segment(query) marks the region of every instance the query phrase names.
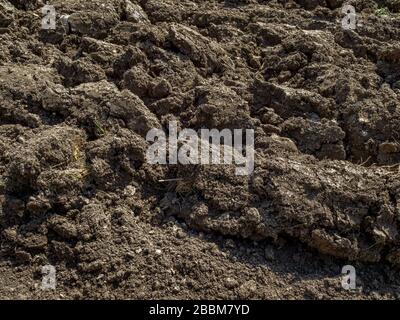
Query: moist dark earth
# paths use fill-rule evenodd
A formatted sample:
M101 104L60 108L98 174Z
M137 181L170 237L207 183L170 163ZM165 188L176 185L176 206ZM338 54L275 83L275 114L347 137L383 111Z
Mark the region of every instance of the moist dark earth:
M348 1L356 10L357 26L353 31L342 28L342 0L247 0L240 1L166 0L50 1L57 13L56 30L42 29L43 1L0 0L0 297L4 299L400 299L400 131L400 0ZM250 176L236 176L231 165L156 165L146 162L147 132L154 127L166 130L170 121L177 121L180 128L253 129L255 133L255 170ZM353 265L357 273L357 290L347 291L341 287L342 266ZM42 266L51 264L56 268L56 290L41 290Z

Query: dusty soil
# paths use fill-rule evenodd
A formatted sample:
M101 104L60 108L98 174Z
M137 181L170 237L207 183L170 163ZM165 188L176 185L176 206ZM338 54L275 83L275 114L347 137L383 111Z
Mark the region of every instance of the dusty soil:
M42 1L0 0L0 297L6 299L87 299L92 298L151 299L155 298L328 299L400 299L400 180L400 63L400 0L351 0L362 23L354 30L342 30L342 0L239 0L235 1L173 0L85 0L49 1L57 9L57 30L41 30ZM235 176L232 166L174 166L150 165L145 161L146 133L152 128L166 128L173 119L183 128L255 129L255 170L251 176ZM358 289L352 292L341 289L341 266L348 264L356 266ZM41 291L41 266L51 264L57 269L57 290Z

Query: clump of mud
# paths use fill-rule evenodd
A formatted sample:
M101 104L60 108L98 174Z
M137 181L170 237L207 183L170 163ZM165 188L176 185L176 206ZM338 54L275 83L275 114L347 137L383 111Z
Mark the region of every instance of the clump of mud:
M52 1L57 13L56 30L41 29L42 1L0 0L0 205L1 257L10 263L38 269L43 264L55 264L66 280L64 285L70 297L208 297L233 298L272 297L267 294L257 297L257 288L263 284L254 280L244 265L253 259L260 264L265 260L249 253L244 258L238 252L254 240L258 246L267 246L266 257L287 241L300 243L305 256L310 254L357 263L372 263L384 268L388 274L400 266L400 181L400 115L399 100L400 88L398 6L396 1L353 1L363 25L354 30L344 30L341 26L343 0L222 1L174 0ZM153 128L167 129L169 121L177 121L180 128L255 129L255 171L249 176L236 176L232 166L194 165L152 165L146 162L147 132ZM212 271L221 276L224 264L208 267L202 255L216 250L207 246L228 241L227 249L234 258L230 266L248 280L223 280L224 289L215 290L202 285L202 275ZM388 15L382 17L375 12L381 7L387 7ZM294 297L317 296L300 290ZM192 257L180 257L182 250L193 251ZM160 277L137 276L144 270ZM91 289L75 291L85 287L84 281L91 283ZM328 292L325 297L336 297L338 293ZM212 253L208 260L219 260ZM195 234L197 240L186 240Z

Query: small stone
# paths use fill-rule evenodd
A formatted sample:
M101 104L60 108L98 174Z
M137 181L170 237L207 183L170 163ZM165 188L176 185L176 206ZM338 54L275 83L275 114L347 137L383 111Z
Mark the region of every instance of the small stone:
M249 222L258 223L260 223L262 219L262 218L258 209L254 207L250 207L252 208L248 208L246 212L246 217Z
M162 288L162 287L161 283L157 280L153 283L152 289L153 287L153 290L158 290Z
M126 187L123 192L123 195L127 197L131 197L135 195L136 191L136 188L133 186L130 185Z
M229 289L232 289L238 286L239 285L237 280L232 278L229 278L229 277L225 279L225 287Z
M382 153L388 154L392 153L396 153L400 151L400 148L398 144L397 143L389 142L384 142L379 145L379 152Z
M137 23L145 23L149 22L147 14L145 12L140 5L133 3L130 1L126 1L126 5L125 12L126 10L127 21Z
M178 286L174 286L173 289L174 292L176 293L180 291L180 287Z
M238 294L240 299L248 299L254 296L254 295L257 290L257 285L255 281L254 280L250 280L242 285L238 288Z
M384 243L388 237L385 232L376 228L375 227L372 231L373 234L375 238L378 243Z
M162 79L161 81L154 86L152 92L152 96L156 98L164 98L168 96L171 93L172 89L171 85L166 79Z
M176 235L178 239L182 239L186 237L186 233L184 231L180 230L178 230L176 234Z
M134 257L134 253L131 252L127 252L125 255L125 258L129 260L133 259L135 256Z
M17 260L24 263L29 262L32 260L31 254L27 252L23 251L18 251L14 253Z

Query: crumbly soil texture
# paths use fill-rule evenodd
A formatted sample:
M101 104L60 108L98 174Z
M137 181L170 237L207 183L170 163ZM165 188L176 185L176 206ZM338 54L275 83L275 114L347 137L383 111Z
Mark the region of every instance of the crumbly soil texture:
M350 0L356 11L356 29L342 28L343 0L86 0L48 1L55 9L56 29L42 28L44 2L37 0L0 0L0 298L10 299L400 299L400 53L400 0ZM252 175L237 176L234 165L156 165L146 162L146 133L154 127L166 131L173 120L180 128L253 129L255 133L255 163ZM343 290L341 270L346 264L356 267L356 290ZM42 286L42 267L50 264L56 268L56 289L45 290Z

